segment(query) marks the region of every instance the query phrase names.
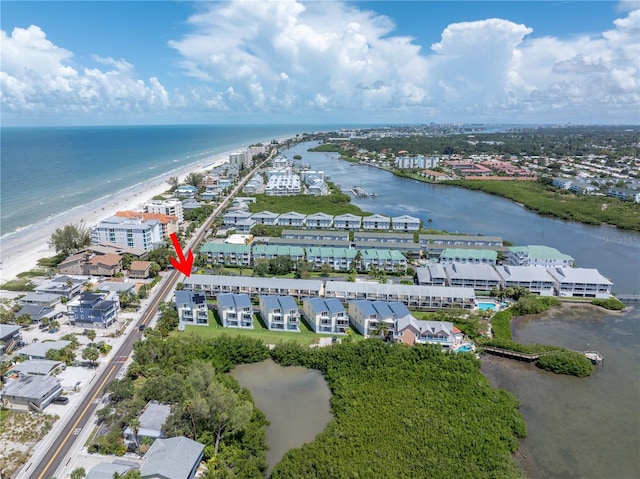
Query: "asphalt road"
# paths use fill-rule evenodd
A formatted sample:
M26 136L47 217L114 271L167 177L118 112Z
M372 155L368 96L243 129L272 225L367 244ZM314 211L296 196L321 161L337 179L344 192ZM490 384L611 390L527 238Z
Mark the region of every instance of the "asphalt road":
M52 447L45 454L40 462L31 471L27 470L21 471L21 475L28 474L30 479L49 479L53 477L81 431L92 417L98 407L106 385L112 381L127 361L133 350L133 344L142 338L143 332L139 331L139 326L143 325L147 326L151 323L158 309L159 305L173 290L178 280L183 275L176 270L172 270L166 278L150 296L150 300L135 326L113 356L106 367L93 382L89 392L70 418ZM202 242L215 217L222 212L253 174L275 155L275 148L266 160L259 165L239 183L227 197L215 210L184 250L194 249Z

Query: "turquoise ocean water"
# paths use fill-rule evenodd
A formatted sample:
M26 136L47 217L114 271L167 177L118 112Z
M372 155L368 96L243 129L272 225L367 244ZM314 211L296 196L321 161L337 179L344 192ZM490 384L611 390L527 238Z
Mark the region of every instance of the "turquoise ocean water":
M0 128L0 236L14 233L16 229L39 223L73 208L103 197L115 194L119 191L161 175L180 167L212 157L218 154L258 142L263 142L311 131L330 130L330 126L269 125L251 126L197 126L64 127L44 128Z

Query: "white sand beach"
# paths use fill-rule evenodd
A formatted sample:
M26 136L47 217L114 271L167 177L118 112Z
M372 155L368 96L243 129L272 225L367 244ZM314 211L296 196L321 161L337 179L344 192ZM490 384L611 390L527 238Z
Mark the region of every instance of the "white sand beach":
M133 186L111 195L73 209L40 223L25 228L2 239L0 243L0 282L13 279L20 273L36 267L39 259L54 255L55 251L48 245L48 241L55 230L68 224L76 224L83 222L90 227L121 210L135 210L155 196L161 194L169 189L167 182L169 177L176 176L182 181L191 172L207 172L213 168L228 161L229 155L233 150L187 165L145 182Z

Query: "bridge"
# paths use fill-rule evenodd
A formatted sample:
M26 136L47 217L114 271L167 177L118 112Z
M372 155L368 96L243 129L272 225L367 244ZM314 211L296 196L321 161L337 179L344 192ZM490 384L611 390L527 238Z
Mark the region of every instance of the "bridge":
M640 301L640 294L621 294L615 296L617 299L625 303L630 302L636 302Z

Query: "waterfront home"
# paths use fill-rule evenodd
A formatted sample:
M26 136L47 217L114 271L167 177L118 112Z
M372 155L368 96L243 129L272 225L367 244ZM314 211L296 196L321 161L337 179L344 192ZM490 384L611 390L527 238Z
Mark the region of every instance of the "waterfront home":
M345 301L368 299L368 300L397 301L401 302L409 308L416 310L426 310L446 308L455 308L471 310L475 308L475 297L474 290L470 288L458 287L427 286L396 284L383 284L370 282L327 281L324 290L324 298L335 298Z
M423 169L419 174L423 177L428 179L432 181L440 181L451 180L452 178L444 173L435 171L430 169Z
M510 265L523 266L564 267L571 267L575 265L574 258L557 250L557 249L542 245L528 245L524 246L515 246L509 247L506 260Z
M233 293L223 293L217 295L217 308L219 317L223 327L244 328L253 329L253 310L249 295L244 293L237 294Z
M553 296L555 293L555 281L546 268L541 268L534 266L499 265L495 267L496 271L501 278L503 288L516 287L523 287L532 293L543 296Z
M157 439L166 437L162 431L162 429L171 412L171 407L167 404L162 404L155 401L149 401L144 408L138 417L139 425L135 433L129 425L125 428L123 434L125 447L130 450L133 450L143 442L147 445L151 444Z
M451 322L418 320L411 315L407 315L397 319L394 326L394 341L409 345L424 344L438 344L444 349L451 349L456 343L456 335L455 328ZM458 337L460 335L458 329Z
M632 189L626 188L609 188L607 191L607 196L618 198L625 201L632 201L640 204L640 191Z
M450 286L447 274L443 265L438 263L434 263L423 267L416 268L416 273L413 281L418 285L439 286Z
M305 222L307 228L314 229L327 229L333 226L334 217L330 215L323 213L316 213L307 215Z
M248 267L252 264L251 245L245 244L215 243L208 242L204 244L200 249L200 253L206 254L209 263L214 264L222 264Z
M403 231L407 232L418 231L420 228L420 219L407 215L402 215L391 218L392 228L393 231ZM411 240L413 243L413 238Z
M556 295L563 297L578 297L608 299L611 295L611 290L613 283L599 273L598 269L584 268L578 268L556 267L548 270L549 274L554 278L555 282Z
M163 213L148 213L132 211L117 211L114 216L126 218L141 219L146 221L155 220L159 221L162 226L163 233L163 237L167 238L172 234L178 232L178 219L176 216L161 214Z
M323 286L322 281L312 280L277 278L270 278L235 276L209 275L192 275L184 280L185 289L205 292L209 297L224 293L245 293L256 299L258 295L290 295L298 299L309 296L320 296Z
M269 330L285 331L290 332L300 332L300 314L296 302L292 296L259 295L259 308L262 317Z
M144 462L140 468L140 473L141 479L193 479L202 460L203 456L204 445L188 438L181 436L169 438L159 438L155 440L145 455Z
M261 224L265 225L274 226L278 225L278 220L279 214L264 210L266 211L255 213L250 218L255 221L257 224Z
M91 229L91 240L96 243L105 242L114 243L136 248L140 248L147 252L164 243L164 230L161 222L157 220L148 220L113 216L102 221Z
M299 195L302 191L300 177L294 174L287 174L283 175L274 175L269 178L264 191L267 196L284 196Z
M17 379L10 380L4 387L0 393L3 403L10 409L22 411L33 411L39 413L57 397L61 395L62 391L62 387L59 379L50 376L30 375L19 375Z
M182 199L195 199L198 191L197 187L190 185L180 185L174 192L174 197Z
M348 214L339 215L334 217L333 226L335 229L342 230L356 230L361 229L362 217L347 213Z
M367 230L389 231L390 225L391 220L388 216L378 215L380 214L375 214L370 216L366 216L362 218L362 229Z
M573 184L575 180L572 178L568 178L554 177L556 178L552 178L552 186L565 190L569 190Z
M419 234L419 243L425 250L437 246L452 247L450 246L465 247L473 246L482 247L486 247L489 249L495 249L492 247L502 247L503 245L502 237L477 235L451 235L429 234Z
M145 213L157 213L176 217L179 223L184 222L184 211L182 202L178 199L169 199L165 200L152 200L142 205L142 208Z
M59 274L74 275L113 276L122 271L122 257L116 253L99 254L95 254L87 250L84 250L78 253L70 255L59 264L56 268Z
M386 323L386 334L392 337L395 326L395 321L400 318L411 314L404 304L400 302L377 301L363 300L357 300L348 302L349 316L353 325L363 336L368 337L375 334L381 322Z
M239 168L249 167L251 159L251 154L247 149L239 151L229 154L228 164Z
M117 294L113 293L101 293L83 292L78 297L67 303L67 314L72 325L84 327L97 327L106 328L112 325L117 319L117 315L119 308L119 302Z
M175 306L178 313L179 321L182 327L187 324L192 325L200 325L209 326L207 301L204 293L191 291L183 291L175 291Z
M290 166L289 161L286 157L280 156L275 158L272 161L272 168L275 169L285 169L289 167Z
M345 334L349 326L349 317L343 305L338 299L332 298L327 299L321 298L304 298L302 302L304 316L308 324L316 333L337 334Z
M492 265L486 264L474 264L455 263L443 265L448 278L450 286L455 287L469 287L475 290L485 291L489 291L493 288L499 288L501 285L501 278L495 270Z
M278 226L300 228L304 226L306 215L293 211L281 214L278 218Z
M301 180L307 185L312 185L316 180L325 181L325 176L324 171L318 170L304 170L300 172Z
M445 264L463 263L478 264L483 264L496 265L497 253L495 250L460 248L446 248L441 254L439 258L439 262Z
M326 182L317 178L316 180L307 187L307 194L311 196L327 196L330 192L329 188Z
M60 275L44 282L34 288L35 293L43 293L52 294L69 299L80 293L85 282L84 280L78 279L65 275Z

